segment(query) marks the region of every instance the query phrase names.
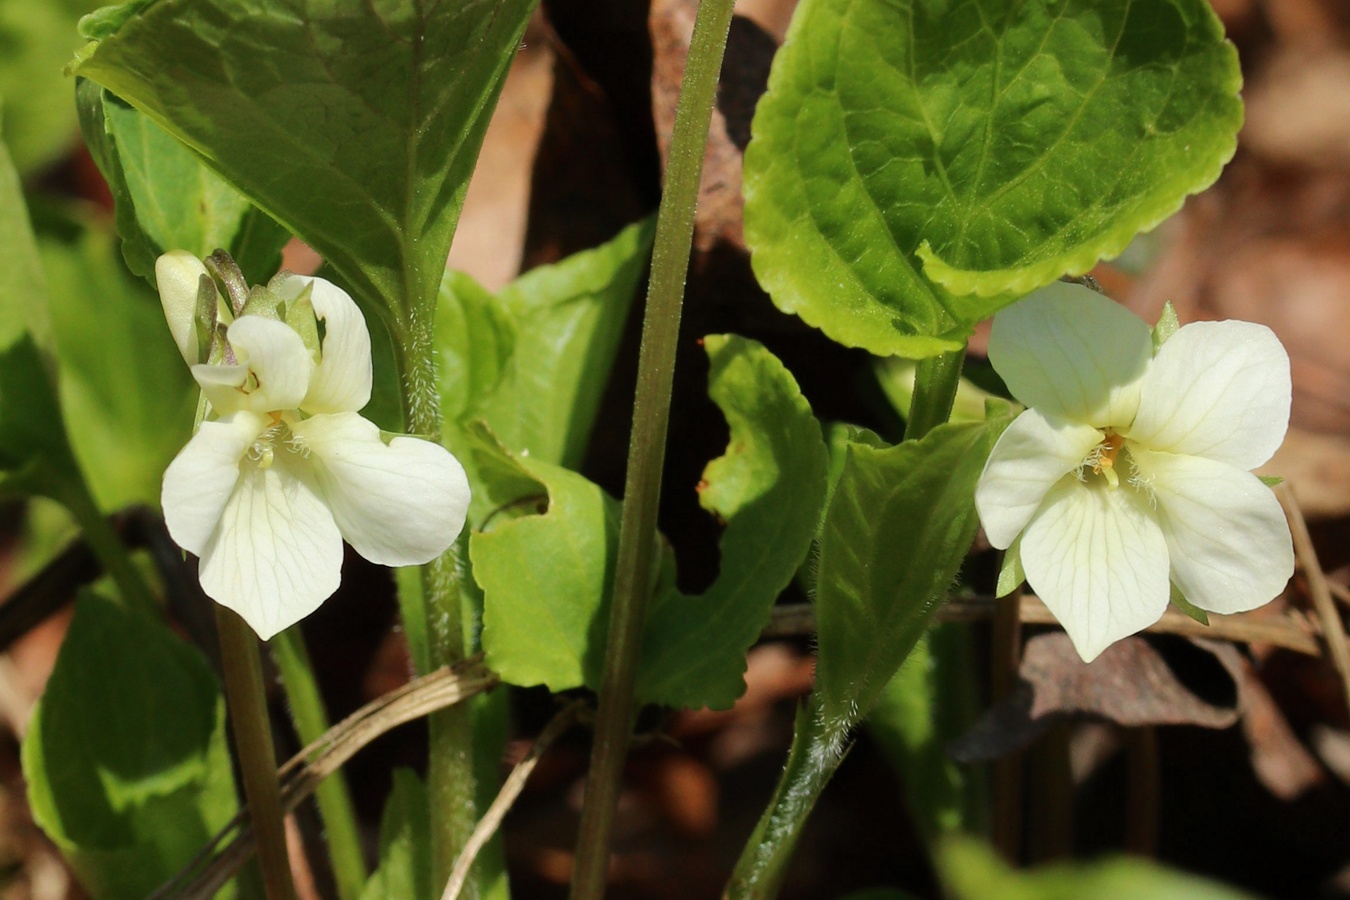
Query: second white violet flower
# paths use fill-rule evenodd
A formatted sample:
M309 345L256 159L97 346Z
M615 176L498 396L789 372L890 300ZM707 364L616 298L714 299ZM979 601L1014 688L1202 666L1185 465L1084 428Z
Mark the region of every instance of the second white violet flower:
M1155 353L1150 328L1130 312L1106 298L1076 286L1056 284L996 315L989 347L989 359L1015 397L1029 407L1006 430L992 452L976 490L975 504L991 544L1019 556L1027 582L1062 624L1082 657L1089 662L1115 641L1151 626L1166 612L1173 585L1196 608L1217 613L1238 613L1263 605L1281 592L1293 571L1294 559L1288 524L1272 491L1249 471L1266 462L1282 442L1289 420L1291 389L1289 358L1275 335L1264 325L1235 321L1193 323L1180 328Z

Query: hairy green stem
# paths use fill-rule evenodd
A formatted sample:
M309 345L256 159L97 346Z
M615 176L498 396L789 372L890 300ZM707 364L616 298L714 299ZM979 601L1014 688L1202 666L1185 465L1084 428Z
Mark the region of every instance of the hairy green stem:
M964 348L920 361L916 369L914 393L905 434L905 440L918 440L938 425L949 421L960 380L965 352Z
M344 773L339 771L323 781L316 790L316 799L326 832L327 844L339 900L356 900L364 888L367 875L356 816ZM270 642L270 648L279 669L292 720L302 745L308 745L323 735L330 725L300 629L296 626L283 631Z
M442 884L449 880L455 861L473 833L477 819L472 713L468 704L460 704L429 715L430 750L427 781L431 815L433 883ZM421 576L416 586L406 577L399 577L401 611L409 625L410 648L416 665L419 659L426 665L424 672L462 660L469 654L464 636L460 586L459 545L454 545L444 555L421 568ZM413 312L397 346L405 426L410 433L438 439L442 431L430 311ZM467 884L462 896L474 900L480 895L477 874Z
M222 606L216 605L216 619L220 642L227 707L235 741L249 814L256 841L256 851L268 900L292 900L295 896L287 851L275 753L269 721L257 638L251 628L236 614Z
M704 152L717 83L733 10L733 0L702 0L697 13L673 130L664 192L659 210L649 290L645 310L610 622L593 748L572 883L572 898L593 898L603 896L615 805L633 719L634 684L647 602L651 589L651 568L678 334Z
M813 700L798 716L788 760L772 800L746 844L728 884L725 896L729 900L769 900L777 895L787 871L787 866L805 822L821 793L841 762L850 723L828 723Z

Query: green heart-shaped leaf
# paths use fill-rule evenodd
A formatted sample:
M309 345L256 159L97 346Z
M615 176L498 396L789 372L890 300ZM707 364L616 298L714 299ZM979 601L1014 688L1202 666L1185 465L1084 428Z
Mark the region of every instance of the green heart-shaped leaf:
M1196 0L802 0L772 71L768 92L759 105L745 158L746 234L756 273L780 309L795 313L839 342L885 355L929 356L958 346L974 322L1036 288L1121 252L1137 232L1151 228L1179 207L1185 196L1210 184L1233 153L1241 115L1238 60L1211 8Z

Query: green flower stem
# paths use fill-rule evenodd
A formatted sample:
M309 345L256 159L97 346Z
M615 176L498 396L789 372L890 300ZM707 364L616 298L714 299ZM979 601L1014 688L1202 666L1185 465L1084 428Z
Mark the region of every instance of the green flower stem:
M367 877L355 812L344 773L339 771L322 782L316 790L316 799L326 832L327 844L340 900L356 900L363 890ZM330 724L300 629L294 626L281 632L270 643L270 649L280 671L293 723L303 745L309 745L326 733Z
M852 723L837 722L828 725L813 701L798 716L794 737L785 769L771 802L748 840L727 886L725 897L729 900L769 900L777 895L787 871L788 863L809 813L843 758L842 748Z
M615 804L632 725L634 683L647 601L651 590L651 563L666 442L674 364L702 165L714 97L733 10L733 0L702 0L696 18L671 140L665 187L659 210L650 282L645 312L610 621L592 757L583 809L571 897L590 898L603 896Z
M918 440L938 425L949 421L960 380L965 352L964 348L920 361L917 366L912 404L905 434L905 440Z
M226 700L244 786L245 795L256 842L256 849L268 900L294 900L295 895L287 852L275 752L268 718L258 642L253 631L239 616L222 606L216 605L216 619L221 647Z
M460 704L429 715L430 748L427 783L431 814L433 883L442 885L449 880L455 862L472 835L477 821L476 786L471 705ZM425 663L422 673L463 660L469 653L464 634L460 586L459 544L423 567L415 585L406 574L398 578L401 611L407 626L414 664ZM415 311L405 325L397 351L403 395L405 425L409 433L439 437L442 432L430 310ZM476 900L480 893L476 871L461 895L468 900Z

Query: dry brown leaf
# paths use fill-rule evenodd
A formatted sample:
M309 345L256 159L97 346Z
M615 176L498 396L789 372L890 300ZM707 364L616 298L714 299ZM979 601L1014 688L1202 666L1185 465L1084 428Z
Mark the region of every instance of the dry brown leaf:
M1231 645L1166 636L1131 637L1112 645L1090 665L1083 662L1065 633L1056 631L1035 636L1026 642L1019 672L1020 682L1009 697L986 712L972 729L948 749L962 763L994 759L1024 747L1057 721L1073 717L1103 719L1127 726L1189 724L1224 729L1238 720L1240 709L1236 679L1241 675L1240 656Z

